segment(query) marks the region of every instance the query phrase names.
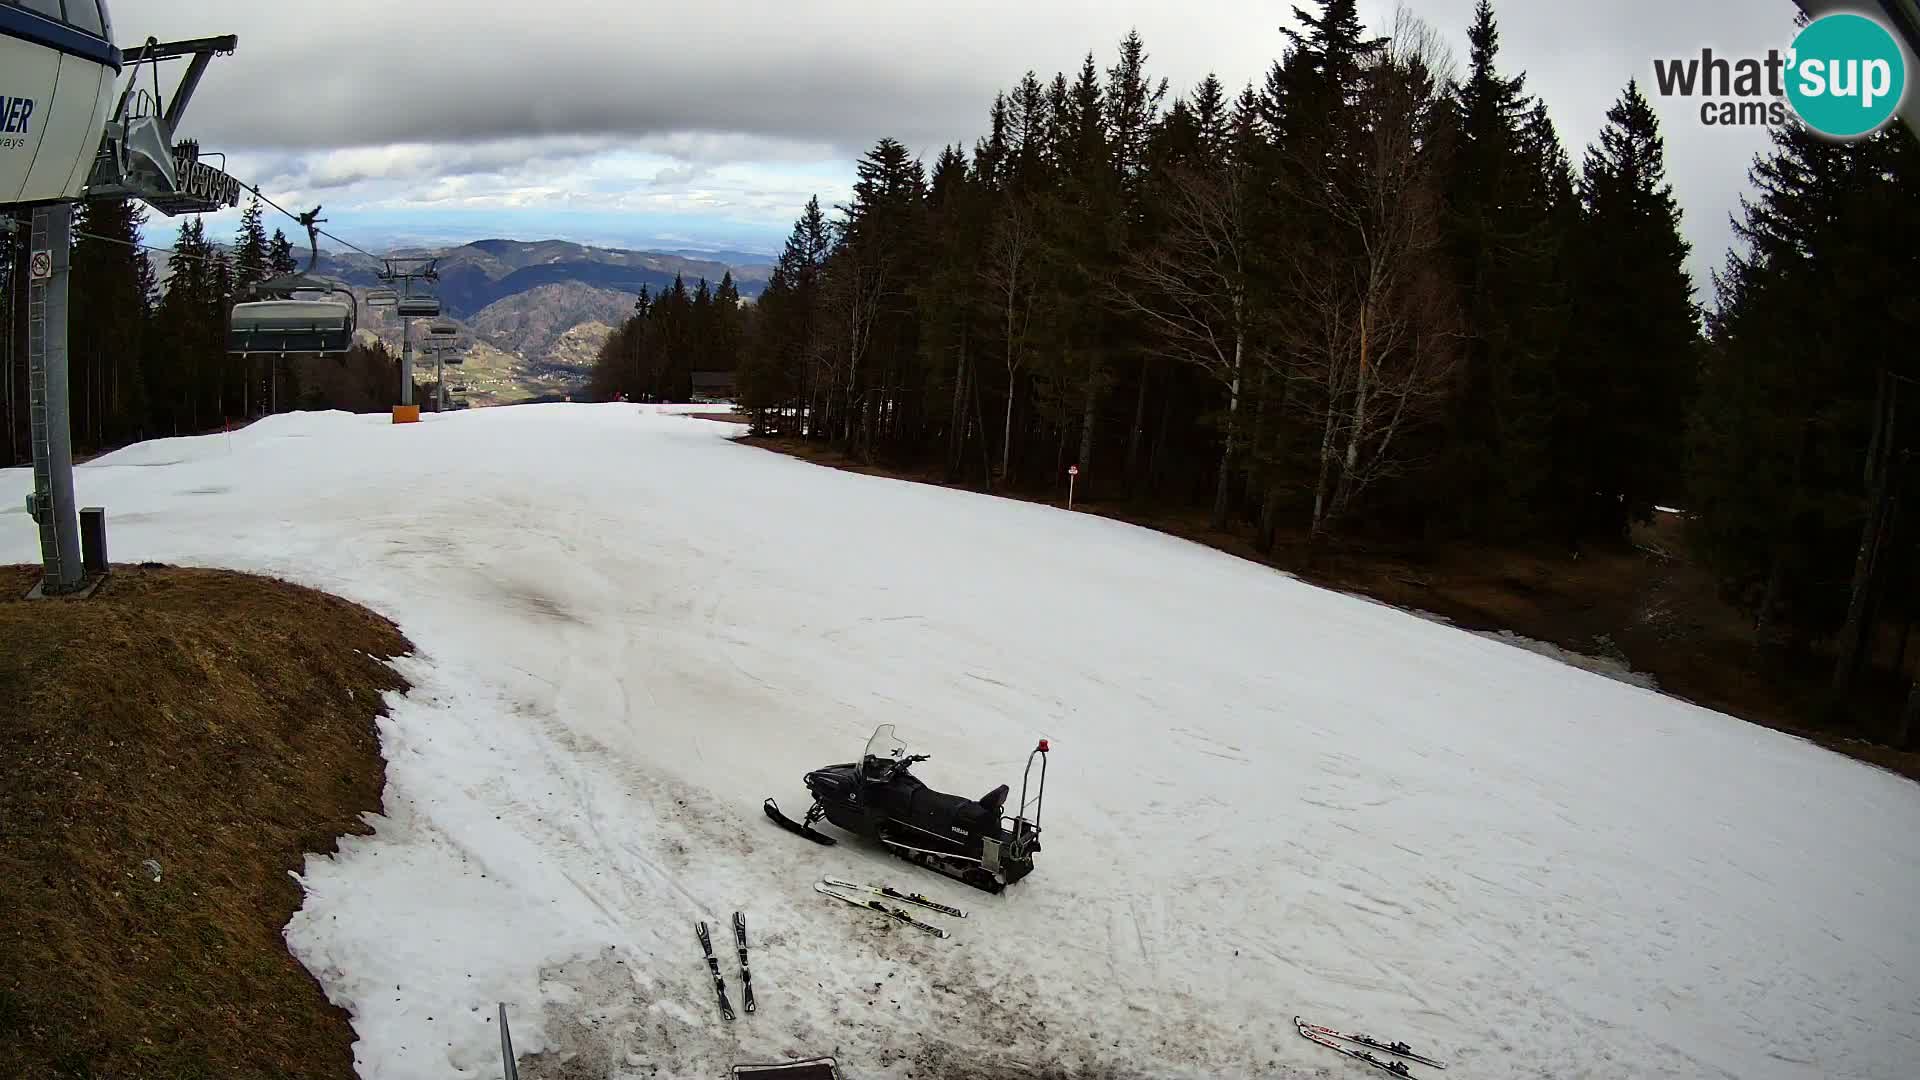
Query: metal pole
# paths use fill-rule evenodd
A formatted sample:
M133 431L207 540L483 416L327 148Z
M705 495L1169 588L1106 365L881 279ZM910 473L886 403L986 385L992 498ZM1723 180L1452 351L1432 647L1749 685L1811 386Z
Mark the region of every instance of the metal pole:
M434 351L436 375L435 386L435 401L434 408L435 412L443 411L445 402L443 367L444 349L436 347Z
M401 368L401 388L400 405L412 405L412 381L410 325L412 320L402 317L403 333L403 354Z
M34 482L34 519L39 527L44 573L42 594L50 595L76 591L84 580L74 493L69 413L68 324L72 204L63 202L34 207L32 218L28 319L29 400ZM32 268L44 259L48 273L43 279Z

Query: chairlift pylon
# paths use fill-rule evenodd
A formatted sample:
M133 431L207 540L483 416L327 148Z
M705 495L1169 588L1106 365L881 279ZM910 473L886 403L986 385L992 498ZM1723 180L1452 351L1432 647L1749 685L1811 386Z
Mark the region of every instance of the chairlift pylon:
M326 355L344 353L351 348L357 324L354 293L338 282L311 276L317 261L317 226L321 221L318 207L297 217L309 234L310 256L305 272L271 277L252 285L252 294L262 299L233 305L229 335L229 352L237 355L298 353ZM324 293L345 299L297 299L299 293Z

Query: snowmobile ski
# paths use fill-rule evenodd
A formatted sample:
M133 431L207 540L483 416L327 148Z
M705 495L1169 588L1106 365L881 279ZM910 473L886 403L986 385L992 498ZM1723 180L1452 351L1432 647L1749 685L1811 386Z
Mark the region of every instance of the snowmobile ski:
M877 886L848 881L826 876L822 880L828 885L841 888L864 891L958 918L968 918L966 911L935 901L919 893L903 893L888 886Z
M1366 1050L1346 1046L1332 1037L1322 1034L1296 1017L1296 1028L1300 1035L1317 1044L1374 1067L1394 1076L1412 1080L1413 1076L1408 1065L1402 1061L1389 1061L1379 1057Z
M733 915L733 926L740 966L742 988L743 1008L750 1015L757 1010L751 981L744 912L736 911Z
M835 891L823 881L815 884L815 891L844 903L873 911L942 939L950 937L950 931L916 919L902 909L890 908L877 900L863 900Z
M719 1005L723 1019L730 1021L735 1019L735 1013L728 999L716 956L713 951L707 924L700 920L697 924L697 935L701 945L713 979Z
M834 846L837 840L810 827L813 815L809 814L809 822L805 824L795 822L783 814L772 797L764 800L763 809L768 817L783 828L809 839L824 846Z
M1446 1069L1444 1063L1413 1051L1405 1042L1383 1042L1365 1034L1346 1032L1306 1022L1295 1016L1295 1023L1299 1028L1339 1040L1353 1043L1438 1069Z

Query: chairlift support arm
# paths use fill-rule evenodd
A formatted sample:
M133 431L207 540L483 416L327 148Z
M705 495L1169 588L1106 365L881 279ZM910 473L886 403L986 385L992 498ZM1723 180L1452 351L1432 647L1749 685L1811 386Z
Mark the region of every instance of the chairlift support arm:
M164 121L169 131L177 131L179 123L214 54L231 55L237 48L237 34L160 43L153 40L123 52L123 63L130 66L149 61L156 63L185 56L191 57L189 66L175 92L173 100L165 109Z

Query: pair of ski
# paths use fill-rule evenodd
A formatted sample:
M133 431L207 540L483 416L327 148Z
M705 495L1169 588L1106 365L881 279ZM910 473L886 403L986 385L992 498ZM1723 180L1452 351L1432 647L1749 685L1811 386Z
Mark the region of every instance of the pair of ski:
M1345 1032L1307 1022L1295 1015L1294 1020L1299 1034L1313 1042L1398 1077L1412 1078L1407 1061L1412 1061L1438 1069L1445 1069L1444 1063L1413 1051L1409 1045L1401 1041L1385 1042L1364 1034ZM1372 1049L1404 1060L1389 1061L1373 1054ZM1350 1043L1368 1049L1357 1049L1342 1043Z
M877 886L847 881L831 877L824 877L814 886L817 892L847 904L876 912L938 938L945 939L952 935L945 929L920 920L901 908L890 907L878 900L863 899L851 894L865 892L957 918L967 918L967 912L930 899L918 893L902 893L888 886Z
M737 1017L728 997L706 923L700 920L697 924L697 934L712 976L721 1014L724 1020L731 1021ZM749 1015L757 1011L750 974L744 912L736 911L732 918L741 974L743 1005Z

